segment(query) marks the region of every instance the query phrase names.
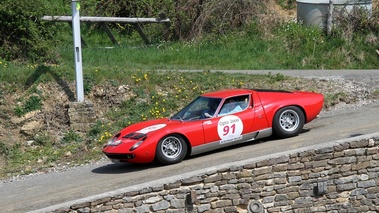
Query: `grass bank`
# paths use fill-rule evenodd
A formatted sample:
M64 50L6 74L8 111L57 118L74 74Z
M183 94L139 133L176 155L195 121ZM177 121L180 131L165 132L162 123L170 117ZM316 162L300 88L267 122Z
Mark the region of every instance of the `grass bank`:
M241 32L231 34L227 36L210 36L198 41L179 43L162 42L156 45L146 46L104 48L98 47L83 48L83 62L85 67L120 67L132 69L164 69L168 70L193 69L202 70L217 69L221 70L236 69L240 70L295 69L376 69L379 65L376 49L371 40L373 35L358 34L351 38L345 38L341 36L325 36L322 31L316 28L302 26L295 23L288 23L275 29L275 34L266 37L262 33L253 29L247 29ZM72 61L72 47L65 47L60 50L64 63Z
M253 26L226 36L209 36L196 41L175 43L165 42L149 46L128 46L105 48L92 43L83 49L83 61L85 97L95 103L98 119L88 133L80 134L71 130L64 113L64 106L75 92L75 76L72 45L68 44L59 48L58 64L24 64L0 60L0 174L1 178L47 170L53 167L91 162L102 157L101 148L106 141L121 128L132 123L150 119L166 117L179 109L198 95L208 91L230 88L259 88L292 90L299 89L320 92L326 96L326 107L341 102L354 102L354 96L343 90L344 85L337 82L328 82L309 79L290 78L282 75L252 75L216 73L207 71L234 69L238 70L259 69L376 69L379 64L372 39L373 35L369 33L362 33L349 37L341 35L325 36L319 29L302 26L294 23L287 23L275 29L268 35ZM22 125L12 121L29 113L36 113L35 120L42 119L43 126L36 134L26 136L19 133ZM203 72L189 73L177 72L186 69L204 70Z

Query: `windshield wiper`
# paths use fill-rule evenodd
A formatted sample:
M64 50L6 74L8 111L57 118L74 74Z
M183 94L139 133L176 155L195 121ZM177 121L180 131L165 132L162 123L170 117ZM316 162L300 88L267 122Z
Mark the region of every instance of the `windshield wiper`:
M180 121L183 122L185 121L180 117L182 116L177 115L172 117L171 116L170 121L172 119L179 118Z

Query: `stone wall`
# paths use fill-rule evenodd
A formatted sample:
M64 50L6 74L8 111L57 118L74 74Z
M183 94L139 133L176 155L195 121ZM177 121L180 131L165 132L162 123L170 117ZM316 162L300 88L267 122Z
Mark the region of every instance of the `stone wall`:
M84 132L88 132L88 131L91 127L91 126L96 120L96 116L93 103L89 101L86 101L82 102L70 102L68 106L68 112L70 123L70 128L75 131Z
M181 178L175 181L160 184L140 186L132 190L120 190L116 193L94 197L82 201L59 206L48 212L118 212L122 213L167 212L171 213L182 212L226 213L231 212L359 212L379 212L379 138L377 137L343 142L335 142L309 149L304 149L299 151L278 156L258 159L239 165L233 165L203 172L199 174Z

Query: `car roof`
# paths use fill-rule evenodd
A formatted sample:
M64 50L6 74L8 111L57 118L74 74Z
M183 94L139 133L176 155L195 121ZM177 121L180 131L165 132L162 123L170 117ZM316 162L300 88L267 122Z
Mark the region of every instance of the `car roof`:
M227 90L223 90L206 93L202 94L201 96L209 97L220 98L227 98L227 97L240 95L249 94L253 92L253 90L247 89L229 89Z

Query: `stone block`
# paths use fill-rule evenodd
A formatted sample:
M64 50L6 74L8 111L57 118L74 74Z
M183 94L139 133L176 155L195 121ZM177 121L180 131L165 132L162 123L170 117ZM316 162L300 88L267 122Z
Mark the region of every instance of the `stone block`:
M358 141L354 141L350 142L350 147L354 149L355 148L367 147L369 145L369 141L367 140L362 140Z
M286 171L288 168L288 164L276 164L278 165L274 165L272 171L275 172L279 172Z
M194 177L190 177L182 180L182 185L184 186L197 184L202 182L203 178L202 178L198 176L192 176Z
M209 204L201 204L203 205L199 205L197 208L197 211L200 213L207 211L211 209L211 205Z
M288 169L291 170L297 170L302 169L306 166L302 163L296 163L288 165Z
M213 208L218 208L223 207L232 206L232 201L230 200L218 200L220 201L212 202L211 204Z
M252 172L253 171L244 169L235 175L239 178L251 177L252 176Z
M253 170L253 174L259 176L257 175L269 174L267 173L272 173L272 166L265 166L267 167L263 167L257 168Z
M208 177L204 179L204 183L209 183L218 181L222 180L222 175L220 174L213 174L215 175L208 176Z
M161 201L152 205L152 207L153 211L165 210L169 208L170 207L170 203L164 200Z
M340 191L352 190L356 188L357 186L357 184L355 183L350 183L346 184L341 184L337 185L337 190Z
M366 181L359 181L358 183L358 187L361 188L367 188L376 186L376 184L375 180L368 180Z
M290 158L287 156L280 156L282 157L273 158L268 160L268 165L272 165L274 166L278 164L288 163Z
M43 121L28 121L30 122L26 122L21 128L20 132L26 136L28 137L32 137L43 128L44 124Z

